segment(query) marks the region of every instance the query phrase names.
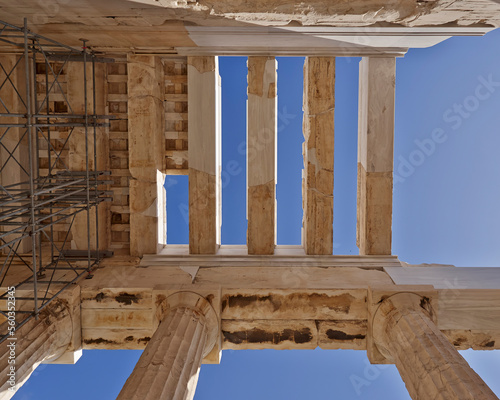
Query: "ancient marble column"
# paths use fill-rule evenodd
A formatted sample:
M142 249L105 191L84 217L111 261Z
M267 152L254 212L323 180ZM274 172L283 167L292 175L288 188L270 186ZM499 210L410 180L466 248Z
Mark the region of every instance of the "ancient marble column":
M436 326L430 317L429 311L432 312L425 298L411 293L398 293L387 298L383 301L373 317L373 334L375 343L379 351L390 361L395 363L412 399L421 400L459 399L464 400L499 399L482 380Z
M63 299L55 299L41 311L38 320L32 318L5 341L0 344L0 400L8 400L14 395L16 390L23 385L40 363L53 361L65 353L71 342L73 335L73 325L70 308L67 301ZM3 328L2 332L7 331Z
M169 307L164 318L157 329L116 400L191 400L194 396L200 368L203 357L209 353L213 346L219 329L215 312L210 303L204 298L192 292L178 292L167 299Z

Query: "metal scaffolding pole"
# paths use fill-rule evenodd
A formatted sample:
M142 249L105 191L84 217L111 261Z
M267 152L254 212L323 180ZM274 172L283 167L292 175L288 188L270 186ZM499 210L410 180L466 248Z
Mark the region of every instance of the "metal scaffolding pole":
M31 318L37 318L40 311L70 285L89 274L101 259L111 252L99 250L98 221L98 205L113 198L108 188L110 172L97 170L97 152L98 128L107 126L107 120L113 116L97 115L95 69L95 62L113 62L112 59L99 57L87 47L85 40L81 51L29 31L26 20L22 28L0 21L0 42L10 46L8 56L14 65L1 63L5 54L0 53L0 158L0 302L0 326L8 317L5 299L9 296L7 288L15 288L19 305L16 311L15 327L19 328ZM75 113L64 90L64 71L70 62L82 64L84 114ZM72 137L84 135L85 171L71 171L65 158ZM87 250L73 250L70 246L70 234L76 216L83 212L87 214ZM8 174L15 168L23 178L12 183ZM24 255L20 245L28 239L32 249ZM0 329L0 343L8 337L8 332ZM95 212L95 224L91 223L91 212ZM96 238L95 243L91 243L91 229ZM65 231L63 240L58 234ZM93 138L93 147L87 142ZM91 72L86 70L91 64ZM87 104L90 98L93 104Z

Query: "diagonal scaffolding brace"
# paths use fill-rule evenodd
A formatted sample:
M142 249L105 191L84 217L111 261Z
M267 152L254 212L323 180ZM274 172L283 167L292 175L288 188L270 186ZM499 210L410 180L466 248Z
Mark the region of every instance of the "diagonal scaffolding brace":
M113 59L98 57L82 40L82 51L29 31L26 20L21 28L0 20L0 43L7 44L10 59L15 58L9 65L3 65L4 55L0 52L0 342L6 340L9 334L7 321L17 329L31 318L38 318L40 311L72 284L89 275L103 257L111 255L109 251L99 250L99 204L112 200L112 192L108 190L110 171L98 171L97 149L98 129L109 126L107 120L114 117L96 114L96 99L95 64L99 62L113 62ZM83 114L76 113L65 92L62 80L64 68L73 61L82 66L82 87L81 94L84 106ZM85 147L77 150L85 155L85 171L72 171L61 155L68 151L71 137L84 134ZM87 249L75 251L71 246L70 233L78 214L86 215L87 235ZM10 316L7 298L15 290L17 299L15 317ZM53 136L57 128L68 132L64 141L56 146ZM67 229L61 244L55 237L57 226ZM62 105L57 110L50 106L53 97L59 98ZM42 167L41 160L48 160Z

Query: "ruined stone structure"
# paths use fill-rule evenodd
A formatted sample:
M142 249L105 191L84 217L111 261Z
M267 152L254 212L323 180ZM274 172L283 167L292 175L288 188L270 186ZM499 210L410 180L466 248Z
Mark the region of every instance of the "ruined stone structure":
M143 0L15 2L1 0L0 5L0 40L1 86L0 127L2 136L1 213L2 276L0 366L0 398L9 399L9 287L16 287L17 386L21 385L40 362L73 363L84 349L146 349L117 399L193 399L200 363L219 363L223 349L366 349L371 363L395 363L413 399L498 399L456 350L461 349L500 349L500 269L409 266L391 253L393 151L396 57L402 57L409 48L426 48L456 35L482 35L500 25L500 3L490 0L367 2L256 2ZM275 226L277 55L304 56L304 113L303 246L276 246ZM246 246L221 246L220 87L218 55L248 55L247 178L248 233ZM359 86L357 237L360 256L332 255L335 57L361 56ZM189 174L189 246L166 245L165 174ZM49 42L32 32L61 42ZM18 43L4 34L18 35ZM21 28L25 17L30 31ZM451 289L447 282L459 283Z

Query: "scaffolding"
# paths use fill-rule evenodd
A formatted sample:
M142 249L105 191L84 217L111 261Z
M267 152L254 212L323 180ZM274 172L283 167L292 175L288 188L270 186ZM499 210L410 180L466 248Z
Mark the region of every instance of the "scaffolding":
M106 127L110 116L96 114L95 63L113 61L98 56L87 47L83 39L81 51L31 32L25 20L22 28L0 21L0 42L2 49L0 56L0 253L0 342L5 341L10 332L7 320L16 330L32 318L38 318L39 313L64 290L91 272L108 252L99 250L99 227L98 204L112 199L108 190L110 171L98 171L96 142L99 127ZM81 93L84 109L83 113L75 113L63 89L61 79L64 68L70 61L82 66L81 80L82 86ZM80 171L71 170L61 155L68 152L72 136L84 135L85 147L78 150L78 156L85 159L85 169ZM85 250L72 250L69 236L76 218L86 217L87 246ZM55 147L52 136L57 129L66 131L68 136ZM63 240L56 240L54 227L58 224L67 227ZM14 319L9 312L9 294L15 292L16 310ZM58 110L50 106L52 97L58 95ZM9 51L9 63L4 62ZM54 62L59 63L59 68L54 68Z

